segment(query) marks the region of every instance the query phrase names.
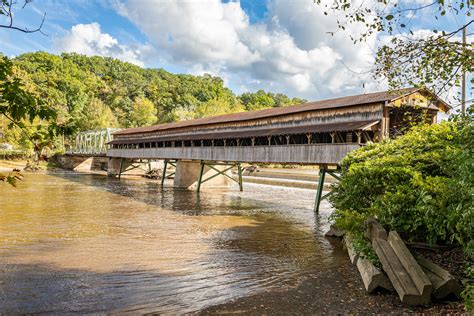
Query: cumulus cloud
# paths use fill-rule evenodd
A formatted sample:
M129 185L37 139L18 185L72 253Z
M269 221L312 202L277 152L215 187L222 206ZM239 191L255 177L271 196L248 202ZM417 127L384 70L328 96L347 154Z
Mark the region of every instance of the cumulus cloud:
M321 7L308 0L269 0L266 18L258 23L250 23L249 17L238 2L223 2L219 0L184 1L136 0L116 2L117 11L131 21L148 36L160 53L168 62L199 73L207 71L226 77L232 86L247 90L265 89L279 91L295 96L300 96L312 99L362 90L362 83L366 76L357 75L356 71L367 70L373 61L373 48L375 44L375 36L370 38L364 43L353 45L346 32L339 32L333 37L326 32L338 30L334 17L325 16ZM348 31L356 34L361 31L354 27Z
M63 37L56 41L56 49L61 52L73 52L90 56L95 56L93 55L112 57L141 66L145 66L141 56L151 49L148 45L143 45L134 48L119 43L117 39L106 33L102 33L99 23L91 23L89 24L78 24L72 27L70 31Z

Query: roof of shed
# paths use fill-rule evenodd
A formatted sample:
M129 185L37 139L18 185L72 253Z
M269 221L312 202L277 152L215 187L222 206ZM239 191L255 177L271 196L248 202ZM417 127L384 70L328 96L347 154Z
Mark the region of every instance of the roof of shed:
M337 131L341 132L346 131L354 131L365 130L380 122L378 120L371 120L369 121L358 121L335 123L311 125L295 126L284 128L270 128L254 130L210 133L196 133L180 135L166 135L149 138L127 139L117 139L110 142L107 144L125 144L141 142L177 141L199 140L247 138L252 137L262 137L277 135L289 135L322 132L333 132Z
M131 128L114 133L114 135L126 135L151 132L176 129L179 128L215 124L233 122L245 121L277 116L297 113L310 111L345 107L379 102L392 101L405 96L424 89L416 88L407 88L394 91L388 91L343 97L332 99L310 102L296 105L246 112L235 113L176 122L143 127Z

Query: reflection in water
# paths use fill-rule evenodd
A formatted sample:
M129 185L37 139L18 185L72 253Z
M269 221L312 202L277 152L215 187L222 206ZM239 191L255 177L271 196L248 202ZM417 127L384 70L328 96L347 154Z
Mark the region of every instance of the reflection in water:
M100 176L71 174L66 173L51 175L31 175L15 189L2 185L0 192L0 313L18 312L22 313L37 312L181 312L194 311L235 298L256 293L295 285L313 272L335 267L344 258L339 248L335 248L323 237L312 210L314 191L253 185L248 184L243 193L233 190L205 190L198 195L195 191L162 188L155 182L139 180L117 180ZM318 220L324 223L328 213L327 206Z

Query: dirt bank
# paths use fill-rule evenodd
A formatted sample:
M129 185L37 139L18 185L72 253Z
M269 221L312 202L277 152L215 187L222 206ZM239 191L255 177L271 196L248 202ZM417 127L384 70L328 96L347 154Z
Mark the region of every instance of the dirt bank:
M467 314L461 302L438 302L425 307L406 307L402 305L395 293L379 292L371 295L366 294L357 269L348 262L335 270L321 272L317 274L308 276L308 279L295 288L263 293L257 295L246 297L224 304L211 307L198 313L203 315L216 314L252 314L259 315L264 314L275 315L328 314L391 314L414 313Z

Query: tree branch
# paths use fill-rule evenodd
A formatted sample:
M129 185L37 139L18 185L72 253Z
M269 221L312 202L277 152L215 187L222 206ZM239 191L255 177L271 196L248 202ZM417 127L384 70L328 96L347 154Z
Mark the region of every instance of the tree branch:
M44 24L46 16L46 12L44 13L40 24L36 29L32 30L30 30L26 27L23 28L21 27L14 26L12 7L16 4L16 1L10 0L10 1L7 5L8 9L3 8L5 14L9 19L9 23L7 24L0 24L0 28L3 28L15 30L25 33L33 33L38 32L46 36L48 35L44 33L43 31L42 33L42 28ZM24 5L23 3L22 9L23 9L32 1L30 0L25 0Z

